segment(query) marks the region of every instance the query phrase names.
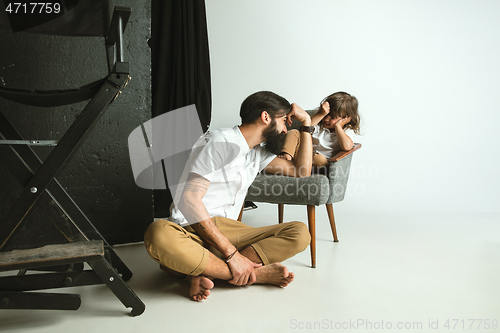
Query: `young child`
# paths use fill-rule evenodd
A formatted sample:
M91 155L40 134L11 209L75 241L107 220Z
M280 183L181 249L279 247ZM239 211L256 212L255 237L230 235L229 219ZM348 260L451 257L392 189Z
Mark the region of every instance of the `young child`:
M359 134L360 118L358 111L358 102L356 98L345 92L337 92L328 96L322 101L317 113L311 117L311 126L315 126L312 134L313 150L313 167L324 167L328 165L330 159L337 153L342 150L350 150L353 146L353 141L344 131L348 129L352 130L354 133ZM300 144L300 134L297 129L288 131L283 151L279 156L281 158L292 160L297 152Z

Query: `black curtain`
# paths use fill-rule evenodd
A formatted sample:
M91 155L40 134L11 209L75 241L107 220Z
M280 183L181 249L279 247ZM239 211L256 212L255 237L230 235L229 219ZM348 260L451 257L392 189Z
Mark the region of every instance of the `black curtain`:
M208 38L205 4L205 0L152 0L152 37L149 43L152 53L152 116L155 117L162 114L195 103L203 130L207 130L211 117L211 91L210 68ZM154 212L156 217L165 217L169 215L169 209L172 199L169 190L154 190Z

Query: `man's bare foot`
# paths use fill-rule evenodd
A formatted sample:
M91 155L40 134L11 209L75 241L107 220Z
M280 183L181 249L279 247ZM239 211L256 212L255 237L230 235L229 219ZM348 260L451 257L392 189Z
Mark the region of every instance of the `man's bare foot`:
M190 284L189 293L191 299L195 301L199 301L206 300L210 294L210 289L214 288L214 283L209 278L202 276L187 276L187 279Z
M255 283L264 284L273 284L281 287L285 287L294 280L294 274L288 270L285 266L280 263L274 263L272 264L256 268L255 269L256 277L257 279Z
M292 160L292 156L287 153L282 152L281 154L277 155L277 157L282 159L290 161Z

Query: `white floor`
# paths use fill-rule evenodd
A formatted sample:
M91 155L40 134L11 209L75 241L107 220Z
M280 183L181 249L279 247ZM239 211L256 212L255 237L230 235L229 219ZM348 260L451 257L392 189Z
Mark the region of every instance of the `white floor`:
M500 215L428 214L360 214L343 212L341 203L335 213L340 243L333 243L324 207L317 208L317 269L310 268L310 254L309 249L284 263L296 276L295 281L285 289L269 286L234 287L224 282L217 282L208 300L200 303L187 300L187 284L171 277L158 269L158 265L149 258L142 244L117 247L117 252L135 274L128 283L146 305L146 311L139 317L130 317L127 310L105 286L90 286L59 291L76 292L82 294L82 307L76 311L38 311L0 310L0 331L5 332L273 332L345 331L446 332L487 332L500 330ZM258 204L260 208L245 213L243 221L250 225L258 226L277 221L277 206ZM306 221L306 207L286 206L285 219Z

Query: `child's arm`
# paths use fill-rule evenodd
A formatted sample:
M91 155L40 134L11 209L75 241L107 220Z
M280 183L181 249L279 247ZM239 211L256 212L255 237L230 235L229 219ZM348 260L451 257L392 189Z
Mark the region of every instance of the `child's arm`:
M349 123L351 119L350 117L345 117L347 118L343 118L336 122L334 126L339 143L340 146L342 150L347 151L353 148L353 142L351 138L346 134L343 128L344 126L345 125Z
M311 117L311 126L316 126L330 111L330 107L328 102L324 102L321 106L316 114Z

